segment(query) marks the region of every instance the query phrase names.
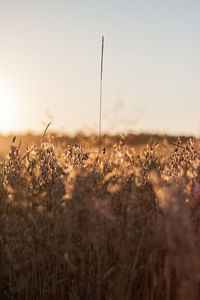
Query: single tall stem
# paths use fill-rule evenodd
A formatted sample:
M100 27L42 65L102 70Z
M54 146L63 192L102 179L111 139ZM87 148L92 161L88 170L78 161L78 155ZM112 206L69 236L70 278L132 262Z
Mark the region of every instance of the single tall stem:
M102 137L102 90L103 68L103 62L104 46L104 36L102 36L102 40L101 55L101 64L100 81L100 103L99 120L99 152L101 153Z

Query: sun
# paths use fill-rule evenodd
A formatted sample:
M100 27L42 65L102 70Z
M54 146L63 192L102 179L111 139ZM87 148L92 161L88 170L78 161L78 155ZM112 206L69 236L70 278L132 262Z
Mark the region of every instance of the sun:
M11 131L14 131L15 120L16 114L16 107L14 98L12 95L12 94L6 86L3 86L0 81L0 132L5 133L7 133Z

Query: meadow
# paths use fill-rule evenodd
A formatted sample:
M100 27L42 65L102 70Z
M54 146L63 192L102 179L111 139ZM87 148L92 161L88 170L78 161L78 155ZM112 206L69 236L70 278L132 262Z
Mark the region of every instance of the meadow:
M199 236L200 208L200 141L190 138L176 138L141 136L137 137L131 136L103 137L105 148L102 153L98 153L98 138L94 136L85 138L80 135L73 139L62 138L52 134L45 133L40 137L26 137L26 141L18 137L9 137L5 150L1 149L0 174L0 299L31 299L108 300L200 300L200 240Z

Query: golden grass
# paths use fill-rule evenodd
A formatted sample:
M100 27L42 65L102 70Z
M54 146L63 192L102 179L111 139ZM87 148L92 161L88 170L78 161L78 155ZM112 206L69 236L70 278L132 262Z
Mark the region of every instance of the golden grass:
M200 155L198 151L199 141L189 140L185 146L179 140L177 147L169 146L166 141L156 144L147 145L142 153L137 153L133 147L125 145L125 139L116 144L103 154L87 152L84 147L54 145L53 141L43 140L33 148L27 147L25 154L20 152L20 147L16 145L18 140L13 139L8 156L0 161L0 247L1 251L0 262L0 299L98 299L171 300L175 299L196 300L200 298L199 283L200 277L199 252L200 242L199 235L200 205L199 189L200 177Z

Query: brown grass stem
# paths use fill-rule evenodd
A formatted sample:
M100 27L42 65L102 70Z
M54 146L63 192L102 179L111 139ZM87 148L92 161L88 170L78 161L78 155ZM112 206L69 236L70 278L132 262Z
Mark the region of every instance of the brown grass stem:
M102 139L102 90L103 74L103 63L104 47L104 36L102 36L102 40L101 55L101 64L100 81L100 100L99 117L99 153L101 153Z

